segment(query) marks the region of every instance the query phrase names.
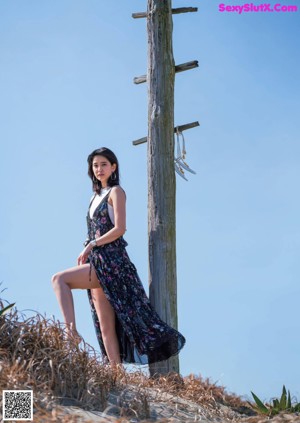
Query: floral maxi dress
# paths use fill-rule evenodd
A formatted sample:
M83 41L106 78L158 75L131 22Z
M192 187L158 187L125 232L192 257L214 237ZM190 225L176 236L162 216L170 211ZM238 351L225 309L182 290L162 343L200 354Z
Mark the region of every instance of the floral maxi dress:
M99 283L115 312L115 324L117 337L119 342L121 361L127 363L148 364L164 360L179 353L185 343L185 339L183 335L163 322L150 303L134 265L130 260L126 250L127 243L122 236L114 241L92 249L87 260L90 265L90 273L92 265L95 270ZM87 242L107 232L114 227L110 219L108 211L108 192L94 211L92 219L89 212L93 199L90 204L87 215L88 237ZM108 360L101 333L100 323L93 303L91 289L87 291L97 337L104 360Z

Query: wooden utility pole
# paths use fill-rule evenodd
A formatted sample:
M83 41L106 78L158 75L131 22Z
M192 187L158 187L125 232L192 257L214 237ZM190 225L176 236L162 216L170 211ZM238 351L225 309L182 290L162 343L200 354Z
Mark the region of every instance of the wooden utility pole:
M147 72L148 90L148 213L149 255L149 296L151 303L158 312L161 318L173 328L177 328L177 286L176 263L176 219L175 212L176 190L176 182L174 168L174 88L175 66L173 55L172 38L172 23L171 0L148 0L147 21L148 45L148 68ZM150 373L167 373L171 371L179 372L179 361L177 355L168 360L150 365Z
M147 141L148 157L148 223L149 245L149 295L151 303L162 319L172 327L177 329L177 285L176 262L176 181L174 169L174 110L174 85L175 73L199 66L197 61L190 62L176 66L173 59L172 32L173 28L172 13L196 12L198 8L190 8L172 9L171 0L148 0L147 13L133 13L134 18L147 18L148 50L148 65L147 74L134 79L134 83L148 82L148 137L133 142L134 146ZM149 365L151 375L173 372L179 373L179 360L177 355L165 361ZM187 129L200 124L197 122L181 126Z

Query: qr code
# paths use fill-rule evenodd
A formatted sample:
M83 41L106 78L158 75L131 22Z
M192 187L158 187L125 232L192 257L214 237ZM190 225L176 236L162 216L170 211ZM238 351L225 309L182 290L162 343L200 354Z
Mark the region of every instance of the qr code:
M3 390L3 420L33 420L33 390Z

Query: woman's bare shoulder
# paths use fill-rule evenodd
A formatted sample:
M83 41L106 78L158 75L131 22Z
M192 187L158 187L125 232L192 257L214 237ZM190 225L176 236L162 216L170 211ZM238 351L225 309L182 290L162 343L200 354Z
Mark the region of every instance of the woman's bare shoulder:
M112 187L111 191L112 195L114 192L115 194L119 193L123 193L125 196L126 198L126 193L124 189L119 185L116 185Z
M114 202L115 201L116 201L120 200L123 195L126 202L126 194L123 188L118 185L114 185L116 186L113 186L110 192L108 200L108 205L109 203L112 207ZM117 199L118 197L118 200Z

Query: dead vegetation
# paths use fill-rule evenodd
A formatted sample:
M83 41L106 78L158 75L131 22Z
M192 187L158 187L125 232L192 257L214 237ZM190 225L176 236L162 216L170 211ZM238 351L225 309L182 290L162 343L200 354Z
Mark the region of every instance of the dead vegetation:
M27 318L14 310L0 318L0 390L27 389L33 390L35 421L41 422L45 421L70 422L81 421L78 416L59 412L61 406L70 407L78 407L83 410L106 413L107 418L115 416L114 420L102 420L106 421L133 421L155 419L150 409L155 404L162 404L174 411L174 415L183 416L185 412L193 415L193 420L228 421L238 421L240 417L253 414L246 402L236 395L227 393L224 388L193 374L183 377L177 374L150 378L140 371L127 372L123 369L114 370L108 365L103 363L100 357L91 346L83 342L78 346L69 347L65 340L62 324L37 313L34 317ZM0 309L4 306L0 300Z
M106 406L106 400L108 391L114 383L114 376L108 366L102 365L100 360L93 348L86 344L81 348L74 346L70 349L65 340L63 328L60 323L44 317L37 313L34 317L20 320L17 310L0 318L0 389L32 389L34 393L34 404L36 409L51 409L56 404L80 405L87 409L103 410Z

